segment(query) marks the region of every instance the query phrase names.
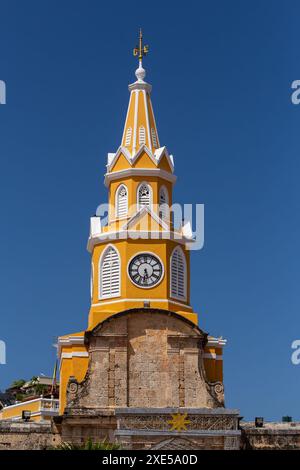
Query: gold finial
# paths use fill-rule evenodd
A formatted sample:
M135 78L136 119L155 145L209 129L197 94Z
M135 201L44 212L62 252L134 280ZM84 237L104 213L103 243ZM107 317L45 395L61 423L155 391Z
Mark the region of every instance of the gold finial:
M142 29L140 29L139 38L139 46L136 46L133 50L133 54L134 56L138 56L139 62L141 62L144 55L145 56L149 51L149 47L148 45L144 45L143 47L143 40Z

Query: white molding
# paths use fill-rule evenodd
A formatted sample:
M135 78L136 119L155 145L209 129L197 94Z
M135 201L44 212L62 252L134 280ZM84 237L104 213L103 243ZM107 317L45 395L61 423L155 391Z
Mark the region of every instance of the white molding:
M174 241L179 244L184 245L188 243L194 242L196 240L187 239L182 235L178 234L177 232L165 230L163 231L151 231L129 230L122 230L118 231L104 232L102 234L96 237L89 237L87 245L87 251L92 252L94 247L98 244L105 243L109 240L114 241L122 241L127 239L131 239L135 240L139 239L148 240L146 239L155 240L170 240Z
M153 147L151 134L150 131L149 116L149 112L147 102L147 97L146 92L147 91L143 90L144 103L146 120L147 129L148 137L148 146L151 152L152 152L152 147Z
M148 176L152 176L156 178L158 177L168 181L175 185L177 177L173 174L159 168L130 168L126 169L113 172L109 172L105 174L104 179L104 183L107 188L111 182L117 179L120 179L128 177L142 176L146 177Z
M84 351L73 351L71 352L62 352L60 356L61 359L70 359L74 357L89 357L89 353Z
M168 226L152 209L147 206L142 206L126 223L122 228L122 230L128 230L133 223L137 223L137 221L141 219L144 214L147 213L165 230L168 230Z
M34 399L22 402L21 401L18 403L4 407L2 411L25 405L41 401L45 401L53 403L59 403L59 399L50 399L39 397Z
M129 164L132 166L138 158L143 151L145 151L156 166L158 166L164 154L169 162L171 169L172 174L174 170L174 160L172 155L169 155L167 148L165 146L155 149L154 154L146 145L142 145L136 153L136 148L131 154L126 146L120 146L112 159L108 165L107 163L107 173L109 173L112 168L117 160L120 154L123 153ZM108 155L112 155L110 152Z
M90 307L94 307L106 305L117 303L126 302L144 302L145 298L130 298L132 299L124 298L126 299L115 300L104 302L93 303ZM169 303L181 306L186 308L192 311L192 307L190 305L178 302L171 299L163 299L149 298L147 299L150 303L152 302Z
M137 124L138 108L139 94L139 90L135 90L135 100L134 119L134 123L133 136L133 140L132 151L133 153L136 151L136 147L137 129Z
M170 273L170 297L179 300L187 301L187 293L188 285L187 287L188 282L187 275L187 264L186 257L184 251L181 246L176 246L173 250L170 257L169 261ZM172 294L172 259L173 255L176 250L180 250L183 256L184 262L184 297L180 297Z
M67 336L65 337L58 337L58 344L62 345L63 346L68 346L76 344L84 344L84 336Z
M125 135L127 128L127 122L129 114L130 106L132 98L132 93L130 93L129 103L128 106L126 116L124 127L122 138L121 145L123 145L123 140L124 142Z
M62 346L63 346L79 345L77 344L83 345L84 343L84 336L66 336L64 337L58 337L58 339L57 344L58 342L57 356L59 357L61 352Z
M222 355L218 355L215 353L203 353L203 358L206 359L221 360L221 361L223 360L223 356Z
M227 345L227 340L222 338L208 337L207 347L213 347L222 348Z
M134 286L139 288L146 289L154 288L158 286L162 281L164 277L165 273L165 269L164 264L159 256L155 253L148 251L142 251L134 254L129 260L127 264L127 275L130 280ZM141 286L137 284L131 279L129 271L129 267L130 263L136 256L141 255L146 255L148 254L158 259L161 264L162 268L162 275L160 279L155 285L149 286Z
M156 131L157 141L158 146L160 147L159 135L158 134L156 122L154 113L152 103L150 96L149 94L149 101L152 114L155 130Z

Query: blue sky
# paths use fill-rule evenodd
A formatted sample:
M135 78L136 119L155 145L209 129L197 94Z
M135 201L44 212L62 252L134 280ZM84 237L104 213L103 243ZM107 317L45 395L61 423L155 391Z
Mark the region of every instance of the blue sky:
M239 408L243 417L264 416L269 419L280 419L285 413L300 419L298 404L300 367L291 364L291 342L300 337L299 240L300 236L299 201L300 106L291 105L291 82L300 78L299 46L299 1L189 1L179 5L172 1L131 4L127 2L71 1L30 1L1 0L0 77L7 85L7 104L0 107L0 186L1 224L0 241L1 321L0 338L7 343L7 365L0 367L0 388L4 389L13 379L52 372L55 356L52 344L58 335L86 328L89 305L90 260L86 248L90 217L99 203L107 201L103 178L107 152L114 152L120 143L128 100L127 84L134 80L135 60L131 54L141 25L151 52L144 62L148 80L153 86L152 98L161 141L174 154L177 180L174 198L181 203L205 203L205 249L192 253L192 304L199 315L199 325L211 334L223 336L229 340L225 352L226 405Z

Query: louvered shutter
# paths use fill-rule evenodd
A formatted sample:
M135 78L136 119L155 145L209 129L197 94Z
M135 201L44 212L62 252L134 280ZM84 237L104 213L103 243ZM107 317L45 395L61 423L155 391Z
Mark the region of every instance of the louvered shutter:
M125 146L129 146L131 142L132 130L132 129L133 128L129 127L126 132L125 145Z
M156 133L154 128L151 128L151 133L153 146L154 146L156 149L158 145L157 144L157 138Z
M117 252L113 247L108 247L102 259L100 270L100 297L103 298L115 297L120 295L120 265L119 256Z
M168 196L165 188L161 188L160 190L159 197L159 216L160 216L162 220L166 221L169 219L169 215Z
M176 248L173 252L171 259L171 296L180 299L186 299L186 274L184 254L180 248Z
M117 194L117 217L123 217L127 215L128 209L128 195L127 188L123 185L118 189Z
M142 145L146 143L146 137L145 128L142 126L140 126L139 129L139 144Z
M150 206L151 200L150 202L151 196L150 188L147 184L143 184L139 187L138 194L138 204L140 209L143 206Z

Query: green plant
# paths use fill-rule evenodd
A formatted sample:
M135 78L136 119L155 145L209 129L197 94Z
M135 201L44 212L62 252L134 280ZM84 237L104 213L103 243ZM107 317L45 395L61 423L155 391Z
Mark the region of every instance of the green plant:
M20 388L27 382L23 379L18 379L14 381L13 381L10 387L11 388Z
M112 443L108 442L105 438L103 441L99 442L93 442L91 438L88 439L88 440L83 443L79 444L65 442L54 448L53 450L62 450L66 451L73 450L118 450L120 449L120 445L116 443Z

